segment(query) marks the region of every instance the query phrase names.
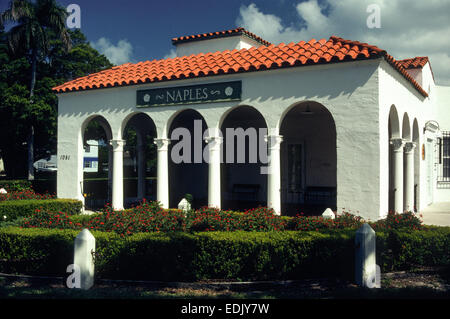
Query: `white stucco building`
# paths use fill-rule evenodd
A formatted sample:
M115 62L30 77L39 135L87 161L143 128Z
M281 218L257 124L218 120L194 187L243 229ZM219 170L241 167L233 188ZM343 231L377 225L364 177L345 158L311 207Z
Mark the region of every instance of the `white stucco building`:
M398 211L421 209L433 202L450 200L450 136L450 115L449 111L450 87L436 86L429 58L423 57L397 61L384 50L368 44L332 37L324 40L274 45L241 28L233 30L172 39L178 56L174 58L126 64L68 82L54 89L59 99L58 132L58 197L83 199L80 186L83 180L83 136L85 127L91 120L98 120L111 143L110 156L113 207L120 210L124 204L123 164L124 130L131 125L137 129L138 177L137 197L145 195L145 161L143 148L151 135L157 148L157 199L166 207L175 207L186 193L192 194L201 205L236 209L266 204L282 214L293 214L304 208L329 207L339 212L349 211L374 220L384 217L390 209ZM227 129L241 128L246 135L247 146L257 144L258 153L267 149L264 140L268 141L269 163L249 163L252 153L245 150L245 163L235 163L240 144L229 147L232 137L226 134ZM185 161L180 163L172 156L178 150L180 139L179 127L192 134L190 154L183 153ZM266 130L266 136L258 135L255 140L249 128ZM234 164L224 160L233 151ZM204 152L209 160L201 159ZM262 173L266 166L269 174Z

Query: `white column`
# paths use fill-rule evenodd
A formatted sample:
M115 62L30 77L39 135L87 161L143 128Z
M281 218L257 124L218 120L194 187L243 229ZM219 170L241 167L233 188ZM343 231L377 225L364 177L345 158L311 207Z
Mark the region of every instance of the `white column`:
M399 213L403 213L403 153L404 143L403 139L399 138L395 138L390 140L393 150L393 155L394 187L394 211Z
M154 142L157 146L157 153L158 151L157 160L157 199L161 204L163 208L169 208L169 188L168 165L168 146L170 143L170 139L164 138L154 139Z
M138 160L137 167L138 178L137 185L137 196L139 200L143 199L145 196L145 179L146 175L145 158L145 152L144 137L142 133L138 131L137 134L137 162Z
M283 140L283 137L279 135L269 135L264 138L268 144L269 166L267 171L268 175L267 206L274 209L275 213L279 215L281 214L281 185L280 162L280 145Z
M113 170L112 201L112 208L115 210L123 210L123 148L125 144L125 140L111 140L110 143L113 149Z
M107 201L112 201L112 189L113 171L113 153L112 149L113 149L111 145L109 145L108 148L108 196Z
M414 149L416 145L414 142L406 142L404 147L405 165L405 181L404 185L405 189L405 200L404 205L405 203L404 209L408 211L414 211Z
M209 150L208 159L209 164L208 185L208 207L214 207L220 209L221 207L221 148L223 141L223 137L219 136L210 136L205 138L206 143L208 143L208 152Z

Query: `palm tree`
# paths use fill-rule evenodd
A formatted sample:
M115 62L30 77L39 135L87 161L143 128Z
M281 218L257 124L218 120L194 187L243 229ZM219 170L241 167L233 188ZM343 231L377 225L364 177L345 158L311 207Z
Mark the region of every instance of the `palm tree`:
M33 103L34 90L36 82L37 66L38 61L46 58L48 51L50 38L53 36L59 37L68 51L71 47L71 41L70 36L65 24L67 15L66 9L62 7L54 0L37 0L33 2L29 0L11 0L9 8L0 15L0 24L13 23L13 27L8 31L7 36L8 42L10 49L13 54L25 54L31 62L31 76L29 94L30 103ZM33 121L31 121L30 130L28 141L28 180L34 179L34 171L33 167L34 155L34 128Z

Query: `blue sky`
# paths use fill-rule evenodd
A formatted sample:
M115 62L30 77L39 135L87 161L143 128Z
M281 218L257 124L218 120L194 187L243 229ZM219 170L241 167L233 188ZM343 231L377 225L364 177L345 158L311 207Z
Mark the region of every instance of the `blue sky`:
M162 58L169 53L173 47L170 40L174 37L230 29L237 27L236 21L239 16L241 7L256 3L258 8L284 17L288 23L296 22L295 2L289 1L259 0L228 0L224 1L214 0L195 0L188 1L176 0L130 0L126 1L118 0L57 0L64 8L73 3L79 5L81 10L81 30L92 43L98 43L99 39L105 38L109 44L116 46L122 39L132 46L131 60L135 62ZM8 6L9 0L0 0L0 10L2 11Z
M334 35L379 46L398 59L416 56L429 56L436 81L440 84L450 85L450 1L446 0L423 1L419 0L293 0L212 0L208 1L142 0L59 0L60 5L66 7L73 2L81 7L81 29L93 46L108 57L116 64L164 58L171 55L173 48L170 40L174 37L230 29L241 26L273 43L307 41L312 38L321 39ZM369 28L366 23L369 16L368 7L372 4L378 5L381 23L380 28ZM4 11L10 0L0 0L0 10Z

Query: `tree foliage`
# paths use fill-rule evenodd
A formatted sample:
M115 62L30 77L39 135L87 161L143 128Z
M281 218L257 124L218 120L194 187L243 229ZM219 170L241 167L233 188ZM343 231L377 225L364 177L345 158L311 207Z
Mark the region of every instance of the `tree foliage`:
M2 137L0 141L0 157L4 159L5 169L8 177L25 177L27 166L27 151L26 144L29 127L33 124L35 131L35 160L56 153L57 109L58 101L51 88L72 79L112 67L108 59L92 48L86 38L80 30L68 30L72 43L71 49L67 52L64 39L53 34L51 29L45 30L45 37L48 39L46 49L38 56L36 68L36 80L33 101L29 101L32 62L29 54L25 51L13 51L8 44L8 39L4 27L0 25L0 126L2 130Z

